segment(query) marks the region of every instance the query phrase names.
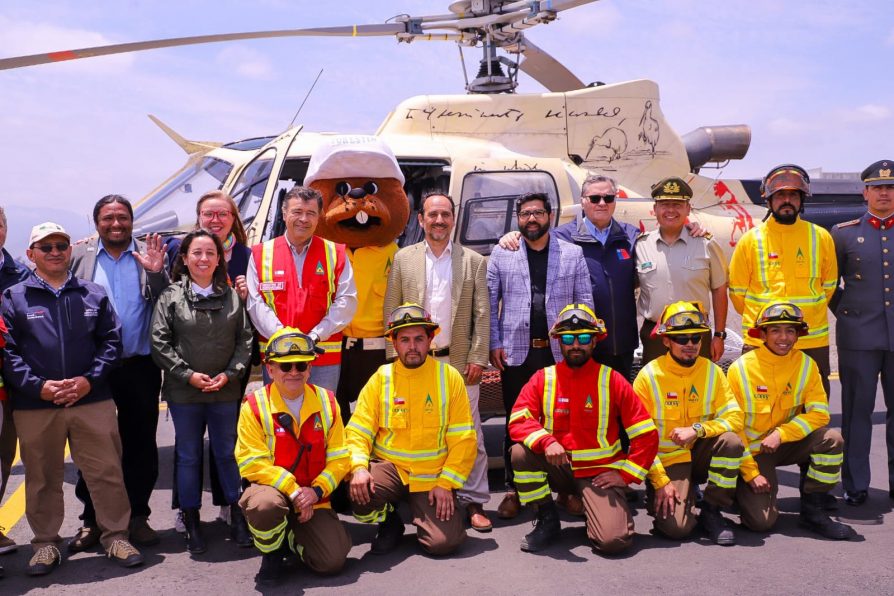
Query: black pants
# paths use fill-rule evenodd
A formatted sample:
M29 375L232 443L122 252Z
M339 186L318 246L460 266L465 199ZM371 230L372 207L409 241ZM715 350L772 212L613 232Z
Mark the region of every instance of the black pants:
M150 516L149 500L158 476L158 452L156 440L161 382L161 372L148 355L124 359L119 367L112 371L109 377L110 388L117 408L118 427L122 445L122 467L125 486L130 504L132 517ZM83 519L85 525L96 526L96 516L92 500L84 480L79 471L75 490L77 498L84 503Z
M381 366L387 362L385 350L365 350L357 343L350 348L346 348L345 337L342 342L342 357L341 368L343 372L339 377L336 393L336 397L340 410L343 422L346 426L351 417L350 404L357 400L361 391L369 379L377 370Z
M513 444L510 438L508 427L509 416L521 390L535 372L555 363L551 349L547 348L530 348L524 362L518 366L506 366L501 374L501 379L503 402L506 413L506 422L504 440L504 460L506 485L508 489L514 489L514 474L512 469L510 451Z
M595 362L607 366L621 374L628 382L632 382L632 372L634 356L634 352L632 351L616 355L610 354L594 354L593 358Z

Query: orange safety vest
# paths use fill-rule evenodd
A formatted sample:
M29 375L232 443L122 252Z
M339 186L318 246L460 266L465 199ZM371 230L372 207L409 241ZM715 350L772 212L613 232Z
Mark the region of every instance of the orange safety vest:
M315 479L324 471L326 465L327 437L335 415L339 412L334 396L329 390L307 383L305 391L315 391L320 400L321 411L314 414L304 421L297 433L297 441L293 434L294 428L289 429L281 425L270 409L269 385L249 394L246 399L253 413L268 437L268 444L272 440L272 452L275 466L291 471L299 487L310 487ZM328 502L330 496L326 495L319 503Z
M291 251L284 235L252 247L252 251L259 282L258 288L266 303L276 314L283 325L296 328L308 334L326 315L335 297L339 279L346 262L345 246L316 236L312 237L304 262L300 285L298 280ZM326 351L313 362L320 366L341 363L341 332L337 332L317 344ZM262 352L268 339L261 337Z

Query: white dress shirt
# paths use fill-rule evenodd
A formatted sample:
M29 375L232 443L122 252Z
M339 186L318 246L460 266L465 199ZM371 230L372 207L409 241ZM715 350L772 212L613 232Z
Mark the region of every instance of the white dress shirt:
M448 243L445 249L440 256L435 256L427 242L425 244L426 277L424 307L431 315L433 320L440 325L440 330L432 342L432 349L442 349L450 346L452 319L452 243Z

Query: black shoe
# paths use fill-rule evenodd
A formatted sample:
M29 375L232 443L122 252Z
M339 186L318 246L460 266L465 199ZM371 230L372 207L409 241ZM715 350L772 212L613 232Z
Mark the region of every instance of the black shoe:
M245 548L253 546L254 542L253 538L249 530L242 511L238 503L235 503L230 506L230 518L231 522L230 531L231 539L240 547Z
M868 491L864 490L860 490L858 491L845 491L844 496L844 500L847 505L854 506L859 506L865 503L868 497Z
M387 512L385 520L379 524L378 531L371 545L371 552L378 555L385 554L394 550L398 545L405 531L404 524L396 510Z
M280 578L283 567L283 549L281 548L273 552L263 554L260 568L258 572L255 576L255 580L258 585L269 587L275 585Z
M799 518L799 524L826 538L834 540L846 540L854 537L855 533L851 526L832 520L823 510L823 493L812 493L803 495L801 502L801 510Z
M719 508L704 502L699 515L699 520L704 530L710 539L716 544L723 546L730 546L736 544L736 537L734 531L720 512Z
M894 489L890 489L889 492L889 498L894 499Z
M557 507L553 501L549 501L538 506L537 517L533 530L525 536L520 545L521 550L527 552L537 552L544 549L556 540L560 536L561 528Z
M74 538L68 543L68 549L70 553L79 553L96 547L99 543L101 532L97 526L87 526L80 527Z
M198 509L183 509L183 518L186 531L186 547L188 552L192 554L200 554L206 552L207 548L206 544L202 536L200 526L200 517Z

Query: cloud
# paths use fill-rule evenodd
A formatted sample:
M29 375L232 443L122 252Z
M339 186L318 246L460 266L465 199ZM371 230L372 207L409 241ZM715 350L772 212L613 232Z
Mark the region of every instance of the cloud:
M218 63L233 70L237 74L245 78L256 80L271 80L274 76L274 69L270 61L264 53L245 46L228 46L221 50L216 57Z
M116 42L99 33L83 29L71 28L48 23L23 20L16 20L0 15L0 55L9 57L108 45ZM99 75L118 74L129 70L134 60L134 54L115 55L72 61L66 64L65 68L57 70L68 75L95 74Z
M842 110L841 117L843 121L859 123L862 122L875 122L887 120L891 117L892 111L889 107L877 104L865 104L858 107L851 109Z

